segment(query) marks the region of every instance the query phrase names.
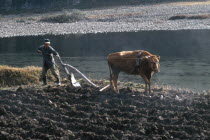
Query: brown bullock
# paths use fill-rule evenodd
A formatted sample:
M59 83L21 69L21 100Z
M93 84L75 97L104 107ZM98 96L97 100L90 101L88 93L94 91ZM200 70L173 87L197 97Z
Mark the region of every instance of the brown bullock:
M113 90L118 93L119 93L119 91L117 85L118 76L121 71L126 73L130 75L139 75L144 79L145 83L145 92L147 92L147 84L149 87L149 93L151 93L150 85L152 76L154 72L160 72L160 68L159 64L160 56L153 55L150 53L146 51L141 50L137 50L135 51L126 51L109 54L107 60L108 58L108 63L110 70L110 85Z

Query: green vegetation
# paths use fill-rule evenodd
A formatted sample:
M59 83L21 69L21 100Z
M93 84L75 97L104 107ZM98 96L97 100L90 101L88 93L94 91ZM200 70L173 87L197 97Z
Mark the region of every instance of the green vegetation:
M26 20L34 21L37 20L33 17L27 17Z
M17 19L16 22L19 23L25 23L26 21L25 20L20 18L21 19Z
M11 67L9 66L1 65L0 68L0 87L4 87L8 86L8 87L12 86L16 86L32 84L38 84L40 82L41 72L41 68L39 67L30 66L22 68ZM49 72L48 75L48 79L52 80L53 78Z
M86 19L85 14L82 12L78 10L76 10L70 13L68 11L64 10L61 14L54 15L46 17L44 17L39 21L45 22L60 23L69 23L78 21Z
M210 19L210 14L200 14L196 15L178 15L170 17L169 20L175 20L188 19Z
M33 21L37 20L33 17L18 17L20 18L16 18L16 22L19 23L26 23L28 21Z

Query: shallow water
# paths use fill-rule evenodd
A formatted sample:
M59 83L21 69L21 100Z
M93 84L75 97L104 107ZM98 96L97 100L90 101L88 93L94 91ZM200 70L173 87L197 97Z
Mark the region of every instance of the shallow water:
M209 62L210 54L210 38L209 40L210 31L202 30L195 30L193 31L154 31L130 33L118 33L98 34L76 35L54 36L21 37L0 39L0 59L2 64L21 67L30 65L41 66L42 58L40 55L36 54L36 49L42 42L44 38L50 38L53 46L60 54L64 61L74 66L86 74L89 78L104 79L109 79L109 72L106 60L106 56L110 53L128 50L146 50L154 54L160 55L161 59L160 63L161 69L161 73L154 74L153 79L153 84L156 83L159 85L169 85L178 88L189 88L196 91L209 90L210 88L210 60ZM143 80L138 76L129 76L122 73L119 78L120 81L133 81L143 83Z

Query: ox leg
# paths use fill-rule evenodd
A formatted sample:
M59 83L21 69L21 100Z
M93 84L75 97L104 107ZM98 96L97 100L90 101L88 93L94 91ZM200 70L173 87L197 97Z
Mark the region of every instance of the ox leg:
M149 87L149 93L151 93L151 86L150 82L148 83Z
M113 79L113 83L115 88L115 92L118 93L119 93L119 89L118 88L117 83L119 72L116 72L114 75Z
M149 78L148 83L149 89L149 93L151 93L151 78Z
M150 83L146 76L142 76L143 80L144 78L145 84L145 93L147 93L148 87L147 89L147 85L149 85L149 91L150 89Z
M114 89L114 84L113 79L114 77L112 73L110 76L110 86L113 91Z
M145 93L147 93L147 85L148 85L145 81Z
M113 76L113 69L109 62L108 63L110 74L110 87L113 91L114 89Z
M116 68L108 63L109 64L110 72L110 85L111 89L115 91L116 93L120 93L119 92L117 85L118 76L120 71Z

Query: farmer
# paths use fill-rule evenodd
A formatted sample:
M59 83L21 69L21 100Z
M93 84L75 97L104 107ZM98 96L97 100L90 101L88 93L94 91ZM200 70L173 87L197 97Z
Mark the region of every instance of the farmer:
M48 70L50 69L52 73L56 79L56 84L60 86L61 84L60 80L59 73L56 69L55 67L55 63L53 55L55 55L59 58L60 57L58 53L50 46L50 41L49 39L45 39L44 41L44 45L41 45L38 49L38 53L42 54L43 58L42 76L43 84L43 85L47 85L47 80L46 75Z

